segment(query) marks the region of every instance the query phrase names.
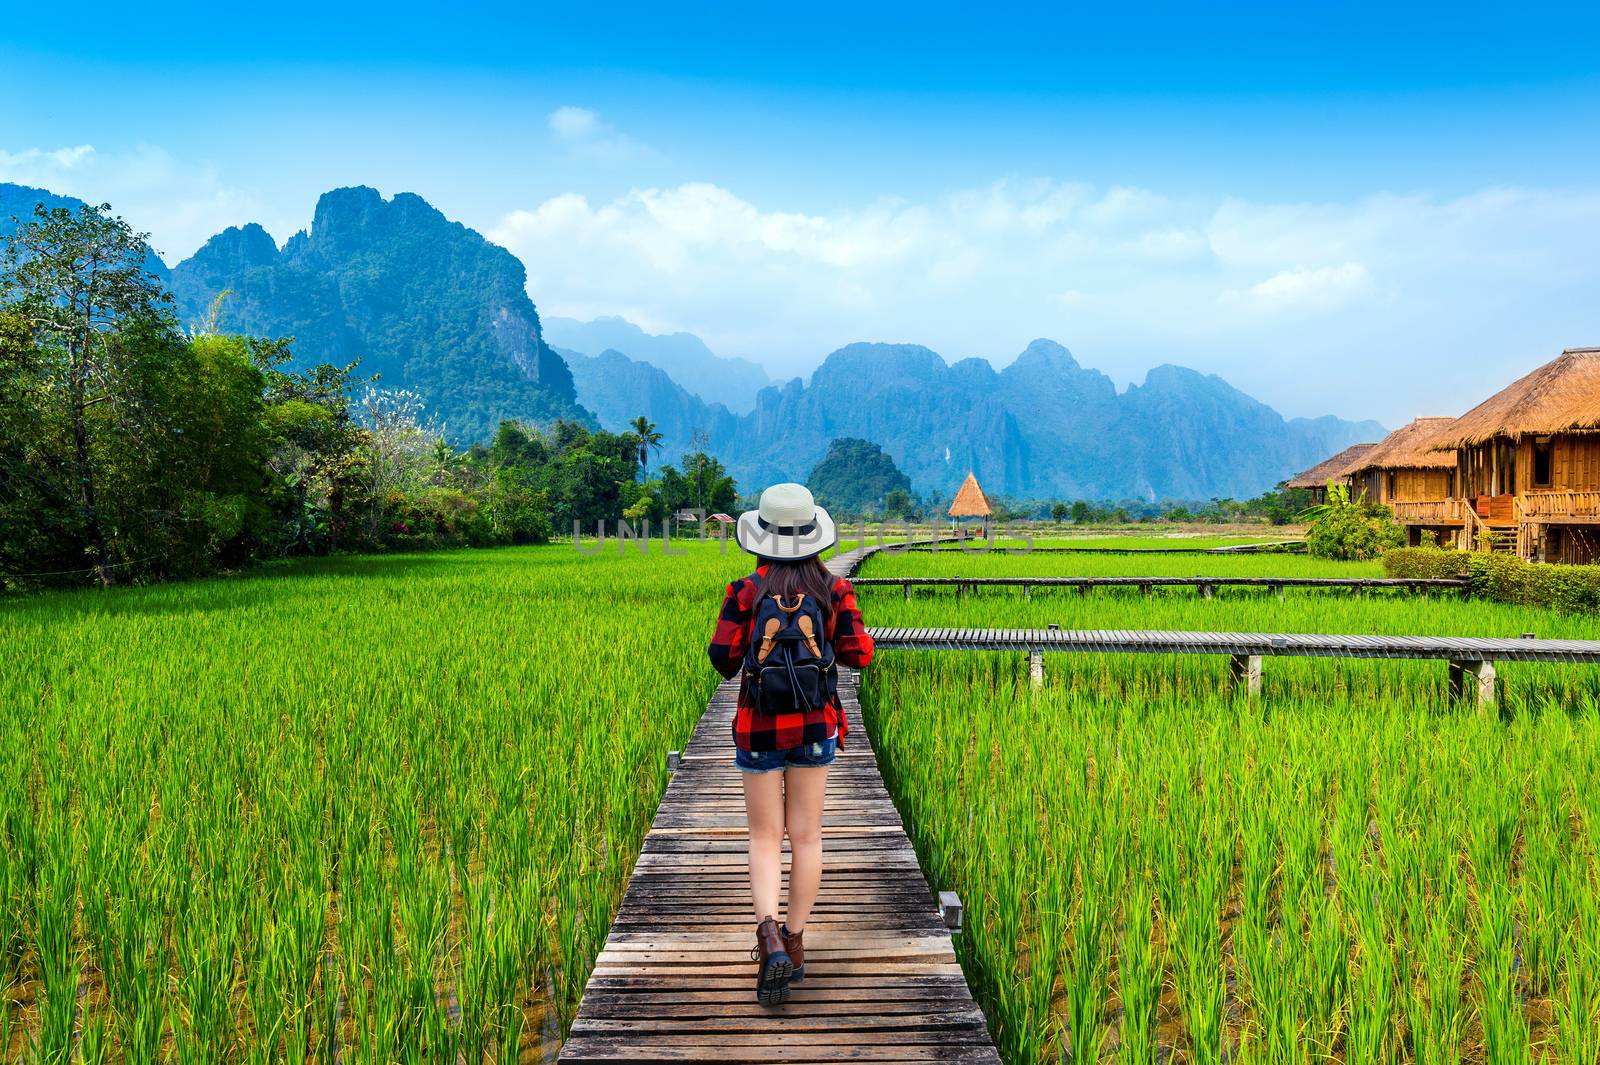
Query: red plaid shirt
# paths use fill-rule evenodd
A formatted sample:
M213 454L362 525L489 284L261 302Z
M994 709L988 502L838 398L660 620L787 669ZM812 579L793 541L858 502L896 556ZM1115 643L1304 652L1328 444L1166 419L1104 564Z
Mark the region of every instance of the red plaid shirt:
M733 722L734 744L748 752L786 750L838 735L841 747L849 726L836 698L817 710L767 714L760 712L748 702L748 685L742 679L737 709ZM749 577L729 583L708 652L712 665L726 679L740 672L751 637L757 591ZM839 664L859 668L869 665L875 647L861 616L851 584L843 578L836 578L832 587L832 612L825 632ZM765 565L755 571L765 577Z

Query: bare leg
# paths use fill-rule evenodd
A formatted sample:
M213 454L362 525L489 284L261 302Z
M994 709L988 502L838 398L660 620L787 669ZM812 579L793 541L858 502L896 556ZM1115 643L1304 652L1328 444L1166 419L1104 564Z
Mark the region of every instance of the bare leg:
M822 846L821 831L828 767L791 767L786 770L785 824L791 847L791 865L788 909L785 923L792 934L804 931L819 891L822 873Z
M760 774L742 772L749 830L748 860L753 902L757 919L778 915L780 901L783 828L784 824L783 771L774 771Z

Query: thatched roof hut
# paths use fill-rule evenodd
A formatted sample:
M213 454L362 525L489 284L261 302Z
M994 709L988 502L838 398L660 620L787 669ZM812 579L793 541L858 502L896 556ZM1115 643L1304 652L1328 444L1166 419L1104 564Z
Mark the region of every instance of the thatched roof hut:
M974 473L970 472L962 484L948 510L948 516L953 518L970 517L987 517L991 515L992 508L976 479Z
M1533 371L1455 420L1434 446L1460 449L1484 443L1496 437L1516 438L1532 435L1600 431L1600 347L1566 349L1561 356Z
M1350 446L1333 456L1288 480L1284 486L1291 489L1319 489L1325 487L1328 481L1340 479L1343 475L1344 468L1357 460L1368 451L1376 447L1377 443L1359 443Z
M1341 472L1346 477L1367 469L1452 469L1457 464L1452 450L1439 448L1441 436L1456 420L1447 416L1420 417L1392 432L1379 443L1345 465Z

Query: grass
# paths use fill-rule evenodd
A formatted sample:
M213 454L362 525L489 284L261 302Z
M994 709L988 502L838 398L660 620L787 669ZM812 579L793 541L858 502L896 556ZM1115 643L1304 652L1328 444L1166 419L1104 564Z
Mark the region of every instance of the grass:
M1251 576L1267 574L1292 577L1341 576L1384 577L1382 562L1349 563L1317 559L1301 554L1190 554L1135 548L1113 554L1053 552L1019 553L966 551L942 546L938 551L884 551L870 557L858 572L858 576L958 576L979 577L1068 575L1083 576L1138 575L1179 576Z
M691 545L688 557L661 558L578 555L570 546L324 560L233 580L31 598L0 605L0 761L0 1043L7 1061L305 1061L508 1060L559 1039L573 1012L665 783L664 751L682 746L717 680L702 657L723 582L747 569L746 559Z
M1020 654L888 653L864 675L862 702L880 764L934 887L959 891L969 913L957 950L1007 1061L1248 1062L1594 1062L1600 1052L1600 686L1589 668L1504 666L1504 720L1449 706L1441 663L1268 659L1261 703L1248 705L1230 694L1225 663L1205 657L1047 655L1045 688L1031 692ZM1451 597L1290 590L1281 601L1264 592L1223 589L1209 602L1190 591L1118 592L916 591L909 602L894 587L860 592L870 624L981 627L1145 628L1600 637L1597 619ZM865 570L870 576L1190 573L1372 576L1373 568L1274 555L1223 559L1033 556L952 556L879 556Z
M749 559L711 544L675 543L668 559L659 545L583 556L572 546L320 560L224 581L28 598L0 604L0 754L11 771L0 777L0 1040L7 1061L522 1061L554 1046L565 1032L665 783L663 752L682 747L717 680L702 658L723 582L750 569ZM1503 719L1448 706L1442 663L1269 659L1258 705L1231 697L1225 663L1208 657L1047 656L1044 690L1031 692L1020 654L891 652L864 674L863 705L886 777L934 886L959 890L969 912L957 949L1008 1062L1101 1058L1133 1062L1592 1062L1600 1058L1600 689L1592 669L1507 665ZM1192 592L922 591L860 590L870 624L1599 636L1597 619L1444 596L1221 589L1211 601ZM1199 574L1378 575L1377 566L1330 564L1298 556L974 555L946 551L875 557L868 575Z
M880 762L934 886L958 890L969 911L958 951L1007 1061L1083 1060L1168 1061L1592 1061L1600 1041L1600 915L1595 884L1600 833L1600 718L1592 697L1575 714L1555 704L1502 721L1440 710L1429 698L1278 698L1264 713L1218 694L1085 691L1058 672L1034 695L1006 655L891 655L867 673L862 702Z

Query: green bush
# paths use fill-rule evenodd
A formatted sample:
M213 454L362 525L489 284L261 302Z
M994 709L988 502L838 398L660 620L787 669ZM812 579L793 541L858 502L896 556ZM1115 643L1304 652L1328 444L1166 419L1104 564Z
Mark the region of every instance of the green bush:
M1457 550L1428 547L1411 548L1392 548L1383 554L1383 564L1388 577L1418 579L1453 578L1470 573L1469 562L1473 556Z
M1472 581L1473 594L1497 601L1528 606L1546 607L1568 612L1600 612L1600 565L1575 566L1525 562L1511 555L1426 548L1408 548L1388 551L1383 558L1386 573L1392 577L1448 577L1466 573Z
M1522 605L1548 607L1570 612L1593 612L1600 609L1600 566L1575 566L1525 562L1510 555L1474 554L1472 567L1474 592L1496 600Z
M1402 528L1394 524L1387 508L1362 504L1326 507L1309 526L1306 536L1307 550L1314 557L1338 560L1368 560L1378 558L1388 550L1405 544L1405 534Z

